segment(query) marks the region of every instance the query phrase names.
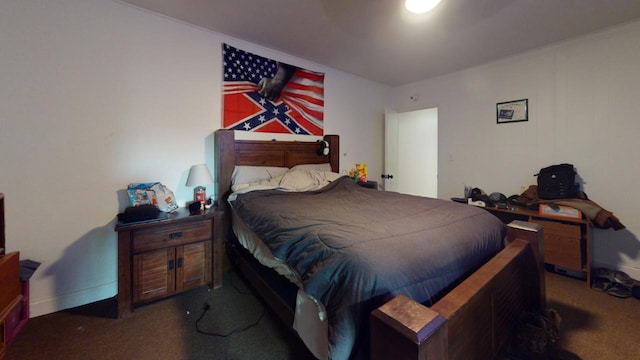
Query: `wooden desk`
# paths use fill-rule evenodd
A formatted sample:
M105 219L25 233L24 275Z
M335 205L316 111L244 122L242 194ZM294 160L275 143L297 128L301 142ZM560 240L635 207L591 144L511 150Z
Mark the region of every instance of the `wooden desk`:
M506 224L514 220L520 220L540 224L543 228L543 242L545 263L552 266L556 272L565 273L571 270L581 273L586 277L587 286L591 285L591 261L592 257L591 248L591 221L585 218L581 219L562 218L542 216L536 211L520 208L513 210L490 207L483 208L497 217Z

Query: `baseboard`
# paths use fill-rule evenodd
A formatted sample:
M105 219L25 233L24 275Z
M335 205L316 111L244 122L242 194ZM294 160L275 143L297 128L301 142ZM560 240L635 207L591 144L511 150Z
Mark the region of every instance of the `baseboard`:
M601 263L592 263L592 282L596 275L596 270L599 268L607 268L607 269L625 272L627 274L636 281L640 281L640 269L628 266L613 265ZM586 280L586 273L581 271L573 270L556 266L545 264L545 269L548 271L572 277L578 279L582 280Z
M581 280L585 281L587 277L585 272L570 269L561 267L559 266L555 266L547 264L545 264L545 267L547 271L549 271L567 276L575 278Z
M30 304L30 316L31 318L56 312L106 299L117 294L117 282L111 283L83 290L49 299L39 300L35 300L31 299Z

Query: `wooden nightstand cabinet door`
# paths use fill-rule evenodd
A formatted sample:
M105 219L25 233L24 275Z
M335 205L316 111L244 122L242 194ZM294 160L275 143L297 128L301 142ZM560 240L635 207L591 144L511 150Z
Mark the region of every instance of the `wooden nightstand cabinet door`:
M176 290L177 292L205 285L211 282L211 241L206 241L187 245L176 248Z
M134 255L133 260L134 273L133 284L133 303L142 302L164 297L175 292L175 273L176 269L175 256L175 248L167 248Z

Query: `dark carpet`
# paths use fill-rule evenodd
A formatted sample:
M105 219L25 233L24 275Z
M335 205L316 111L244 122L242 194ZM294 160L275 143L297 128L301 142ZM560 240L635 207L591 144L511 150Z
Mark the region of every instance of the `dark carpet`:
M273 360L292 359L301 360L314 358L292 331L256 298L241 277L233 271L226 271L223 276L223 286L215 291L202 287L145 306L137 307L131 317L116 320L117 306L115 298L31 319L8 350L8 360L45 359L51 360L122 359L209 359L232 360L258 359ZM210 310L203 311L207 303Z
M252 293L240 276L230 270L224 273L222 288L210 291L206 288L200 288L138 308L130 318L115 320L116 304L114 298L72 309L30 319L8 351L8 360L36 359L67 360L104 359L207 359L236 360L253 359L304 360L313 358L292 331L281 323ZM546 274L548 306L558 311L563 319L560 334L563 359L603 360L640 359L640 300L633 298L621 299L589 288L584 281L552 273ZM207 303L210 309L204 312Z

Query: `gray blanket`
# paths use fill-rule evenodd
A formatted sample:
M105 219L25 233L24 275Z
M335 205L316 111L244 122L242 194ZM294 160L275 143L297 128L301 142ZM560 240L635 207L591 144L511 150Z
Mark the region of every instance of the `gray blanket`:
M498 219L482 209L449 201L382 191L360 187L347 177L342 177L318 191L299 193L272 190L256 191L239 195L232 205L239 216L264 242L278 259L285 261L303 282L305 292L322 303L328 312L330 352L332 359L344 359L368 356L367 329L369 312L400 293L427 305L432 304L495 254L503 247L504 227Z

